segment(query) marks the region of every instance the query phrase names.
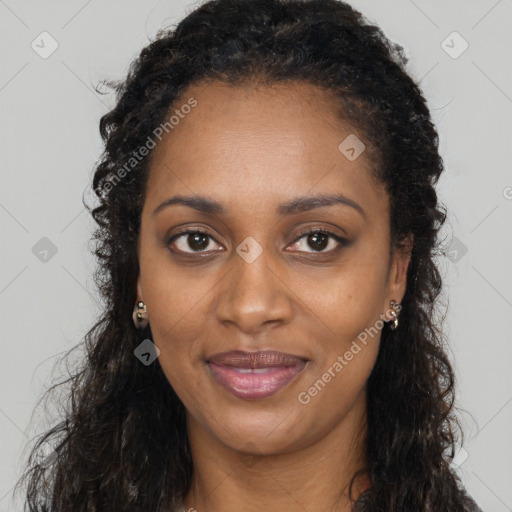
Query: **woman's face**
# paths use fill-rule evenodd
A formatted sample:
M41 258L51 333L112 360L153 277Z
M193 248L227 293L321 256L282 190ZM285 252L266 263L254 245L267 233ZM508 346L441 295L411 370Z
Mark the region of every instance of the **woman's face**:
M309 84L235 88L218 83L191 86L176 105L180 115L153 151L140 232L138 298L146 303L154 343L160 349L159 362L166 376L187 409L189 429L234 450L265 453L283 453L306 447L334 432L360 431L365 425L365 385L376 360L383 320L389 320L389 300L402 301L408 254L397 251L390 257L389 201L384 189L373 180L366 152L355 137L355 130L335 117L330 96ZM192 97L198 105L181 109ZM177 197L184 199L162 206L164 202ZM273 351L258 358L253 356L261 351ZM188 229L204 233L183 234ZM338 195L340 200L324 200Z

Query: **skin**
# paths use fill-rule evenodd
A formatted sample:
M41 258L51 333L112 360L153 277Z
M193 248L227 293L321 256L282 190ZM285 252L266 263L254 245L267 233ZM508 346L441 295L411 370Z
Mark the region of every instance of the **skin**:
M297 400L299 393L306 391L348 350L361 332L379 323L379 319L391 320L389 302L403 300L411 248L390 251L389 197L372 176L366 151L350 162L337 147L352 132L364 141L364 135L334 115L330 94L307 84L232 87L216 82L191 86L175 104L181 106L192 96L199 104L166 135L153 151L141 222L139 245L140 272L137 284L138 300L144 300L155 343L160 350L159 361L165 375L186 407L188 430L194 464L193 484L185 500L186 510L192 507L200 511L350 511L347 487L354 472L365 464L366 406L366 382L375 363L380 339L380 330L306 405ZM212 354L236 349L249 351L276 350L308 358L308 364L293 383L271 397L250 401L235 397L214 380L205 361ZM342 203L283 216L276 213L278 205L297 197L341 193L362 207L363 212ZM220 202L228 212L222 214L203 213L178 203L152 213L163 202L174 195L201 195ZM330 236L318 250L305 234L296 242L302 230L325 227L349 242L344 246ZM250 236L261 246L262 253L250 264L235 251ZM211 235L195 243L186 234L169 244L168 239L189 227L200 227ZM359 480L354 489L355 499L363 489Z

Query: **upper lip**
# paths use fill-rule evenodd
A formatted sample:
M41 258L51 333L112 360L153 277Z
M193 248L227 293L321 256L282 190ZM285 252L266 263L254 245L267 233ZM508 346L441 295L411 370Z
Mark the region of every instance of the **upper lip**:
M252 369L272 367L288 367L296 365L306 361L306 359L295 355L272 350L253 352L248 352L240 350L231 351L215 354L208 359L208 363L212 363L218 365L231 366L246 369Z

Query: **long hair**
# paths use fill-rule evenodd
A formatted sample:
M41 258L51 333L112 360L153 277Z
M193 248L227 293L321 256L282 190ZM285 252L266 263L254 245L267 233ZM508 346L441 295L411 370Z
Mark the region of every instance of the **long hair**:
M402 47L389 41L380 30L349 5L337 0L215 0L206 2L186 16L175 28L162 29L131 65L124 82L105 82L116 94L116 106L99 120L104 150L96 165L92 185L97 205L86 206L98 225L91 240L98 264L94 276L105 310L84 338L84 363L62 382L46 390L48 394L63 384L69 386L64 419L40 436L27 461L27 470L16 486L26 483L26 507L36 512L164 511L179 504L188 492L193 472L184 408L157 361L147 367L133 353L143 340L151 337L151 328L135 330L131 317L136 298L138 268L137 247L141 215L151 154L138 160L134 156L179 105L177 101L192 83L219 81L232 85L304 82L329 91L333 96L332 110L358 128L365 138L375 178L386 187L390 200L391 246L399 247L410 233L414 240L398 329L383 328L377 361L367 383L368 436L367 441L368 471L372 484L358 499L353 510L377 512L461 511L466 507L463 487L446 454L455 452L456 431L461 429L454 410L454 373L445 351L446 340L441 329L441 276L434 260L439 253L439 231L446 218L445 208L438 202L435 187L444 166L438 150L438 135L419 85L406 71L407 60ZM41 461L40 451L50 445L53 455Z

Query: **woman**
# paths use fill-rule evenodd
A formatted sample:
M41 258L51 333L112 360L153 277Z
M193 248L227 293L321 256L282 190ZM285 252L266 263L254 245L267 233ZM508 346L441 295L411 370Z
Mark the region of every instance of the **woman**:
M454 380L438 324L437 301L442 281L433 260L437 247L437 234L446 217L433 188L443 169L437 134L418 84L406 73L403 52L346 3L333 0L217 0L204 3L172 30L162 31L133 64L125 82L115 85L119 101L99 124L106 147L92 183L100 204L90 211L96 221L97 284L105 300L105 313L86 336L87 358L83 367L70 377L71 397L65 420L41 437L29 460L27 502L32 511L299 511L479 511L450 467L458 424L453 412ZM55 449L41 461L37 454L47 445Z

